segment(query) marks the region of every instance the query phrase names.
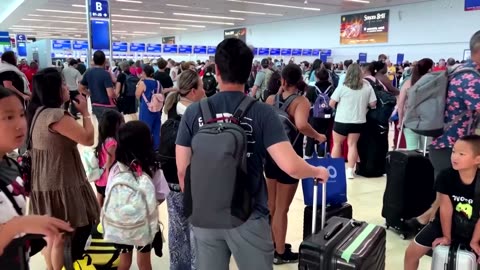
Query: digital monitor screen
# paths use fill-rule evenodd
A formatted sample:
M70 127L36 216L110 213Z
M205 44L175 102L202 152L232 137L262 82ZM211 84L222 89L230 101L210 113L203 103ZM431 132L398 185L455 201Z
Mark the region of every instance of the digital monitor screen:
M109 26L109 25L108 21L98 20L92 20L91 23L91 39L92 49L97 50L109 50L110 48Z

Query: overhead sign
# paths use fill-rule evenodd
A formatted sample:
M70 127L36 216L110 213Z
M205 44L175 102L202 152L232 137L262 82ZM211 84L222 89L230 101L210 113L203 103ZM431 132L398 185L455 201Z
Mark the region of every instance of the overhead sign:
M97 50L110 50L110 28L108 20L91 20L91 31L90 36L91 34L91 39L92 49Z
M291 56L292 54L292 49L281 49L281 55L284 56Z
M254 55L258 55L258 48L253 48L253 53Z
M398 65L402 65L404 61L404 55L403 53L399 53L398 55L397 53L397 60L396 64Z
M91 18L101 18L108 19L109 17L109 11L108 0L90 0L90 14Z
M332 56L332 50L330 49L320 49L320 54L323 54L328 56Z
M302 52L302 56L312 56L312 49L303 49Z
M279 56L280 54L280 50L281 52L280 48L271 48L270 51L270 55L275 56Z
M18 34L16 35L17 51L17 55L21 57L26 57L27 55L26 40L27 42L26 35L24 34Z
M318 57L320 54L320 49L312 49L312 56Z
M0 45L6 45L10 46L11 42L10 44L10 39L9 32L0 32Z
M163 46L163 53L175 53L175 55L178 51L178 45L172 44L167 44Z
M161 47L163 45L159 44L153 44L149 43L151 44L147 44L147 52L150 53L160 53L162 52Z
M367 53L359 53L359 62L360 64L364 64L367 63Z
M55 50L70 50L72 49L72 45L71 40L52 40L52 49Z
M191 54L193 50L193 49L192 45L180 45L178 51L179 54Z
M216 47L214 46L208 46L207 51L208 54L215 54L216 52Z
M292 49L292 56L301 56L302 54L302 49Z
M480 10L480 0L465 0L465 11L469 11Z
M268 56L269 54L269 48L259 48L258 51L258 55L263 56Z
M130 43L130 52L145 52L146 48L145 43Z
M128 50L128 43L126 42L113 42L112 45L112 51L115 52L127 52Z
M341 16L340 37L340 44L347 45L365 44L374 43L388 43L389 19L389 9L380 11L361 13L346 15Z
M195 46L194 47L194 53L197 54L206 54L207 52L207 47L205 46L201 46L197 45Z
M246 37L247 29L245 28L238 28L236 29L224 30L224 39L232 38L236 38L241 40L244 42L246 42Z
M88 41L86 40L74 40L73 43L73 50L88 50Z

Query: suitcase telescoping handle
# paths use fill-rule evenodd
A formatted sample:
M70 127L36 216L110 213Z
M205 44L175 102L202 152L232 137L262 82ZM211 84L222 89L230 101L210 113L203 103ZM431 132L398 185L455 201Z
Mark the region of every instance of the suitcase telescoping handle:
M319 183L318 179L314 178L313 183L313 202L312 223L312 234L313 236L316 232L317 209L318 189ZM321 230L323 230L325 225L326 213L326 183L322 185L322 193L321 214Z

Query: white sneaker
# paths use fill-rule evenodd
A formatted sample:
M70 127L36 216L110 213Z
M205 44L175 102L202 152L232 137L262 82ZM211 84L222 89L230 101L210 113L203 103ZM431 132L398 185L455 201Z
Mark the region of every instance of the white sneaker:
M353 168L347 168L346 173L347 180L348 179L354 179L355 177L353 170Z

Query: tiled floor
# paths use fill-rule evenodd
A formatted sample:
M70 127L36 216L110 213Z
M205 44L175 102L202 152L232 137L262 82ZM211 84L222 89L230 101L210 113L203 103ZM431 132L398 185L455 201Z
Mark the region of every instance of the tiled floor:
M376 224L383 224L384 222L381 213L383 193L385 186L385 178L368 179L358 178L348 182L348 195L349 201L353 206L354 218ZM296 251L302 239L303 227L303 196L301 186L299 186L293 203L290 209L289 216L289 225L287 237L287 241L293 244ZM403 268L403 255L408 242L400 239L398 235L388 231L387 234L387 270L398 270ZM164 250L167 256L160 258L152 257L153 269L168 269L168 254L166 247ZM32 270L46 270L42 256L37 256L32 259L31 264ZM166 204L163 204L160 208L161 221L167 225L167 217ZM422 261L419 269L424 270L430 269L430 258L425 258ZM289 270L298 269L296 264L274 267L278 270ZM237 269L232 261L231 269ZM135 264L131 269L138 269Z
M367 179L359 177L357 179L348 181L348 198L349 202L353 207L353 214L355 219L381 225L385 223L381 215L382 203L385 186L385 177L372 179ZM302 241L303 229L303 210L304 208L302 186L300 184L295 197L290 209L289 216L289 226L287 236L287 242L292 243L295 252ZM403 269L403 259L404 253L409 241L403 240L395 233L387 231L387 247L386 270L398 270ZM165 270L169 269L169 262L167 246L165 244L164 249L165 256L161 258L156 257L152 254L153 270ZM33 257L30 264L32 270L45 270L46 268L43 257L40 255ZM160 214L161 220L166 226L168 216L166 206L166 202L160 206ZM291 270L298 269L298 264L292 264L274 267L275 270ZM424 270L430 269L430 263L431 259L429 257L422 259L419 269ZM237 269L233 258L230 269ZM130 268L133 270L139 270L135 264Z

